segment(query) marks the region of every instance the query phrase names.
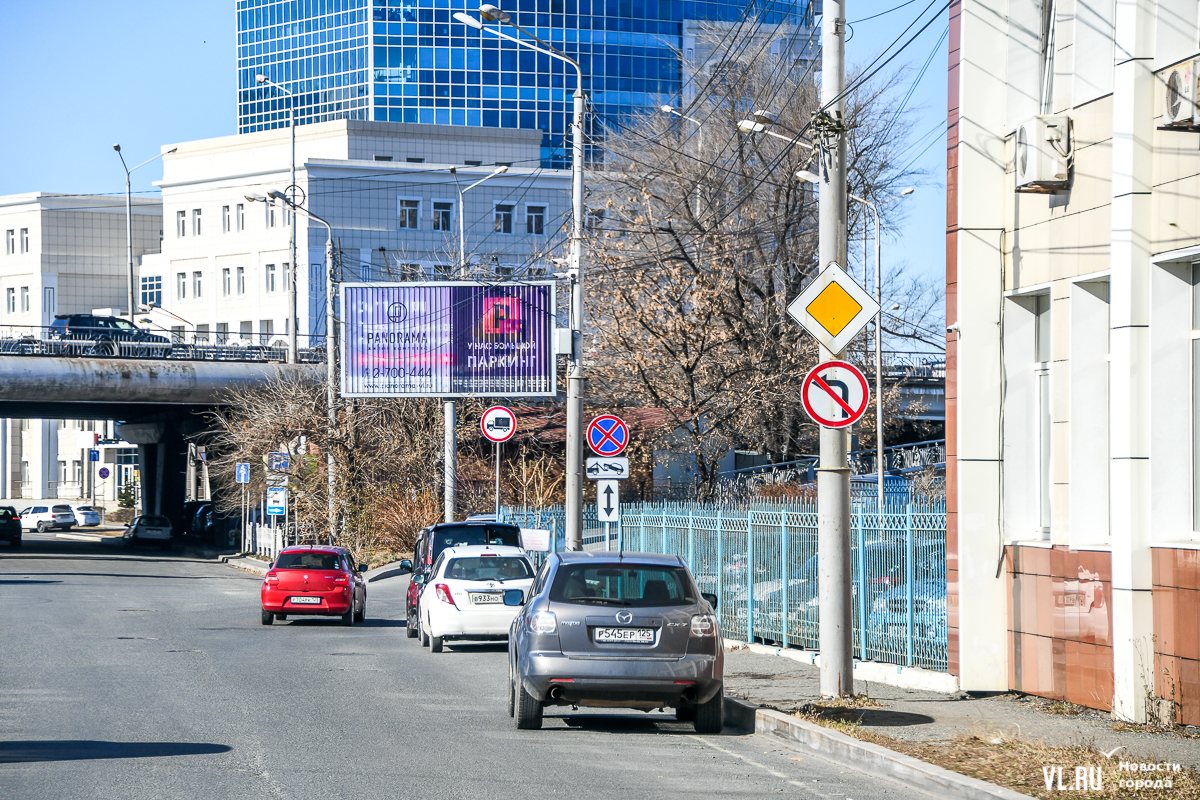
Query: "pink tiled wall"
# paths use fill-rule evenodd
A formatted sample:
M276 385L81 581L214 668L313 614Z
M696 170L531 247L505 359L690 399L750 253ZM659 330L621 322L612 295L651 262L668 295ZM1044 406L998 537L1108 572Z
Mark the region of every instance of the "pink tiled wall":
M1153 600L1155 667L1155 695L1175 702L1176 720L1183 724L1200 725L1200 550L1154 548L1153 553Z

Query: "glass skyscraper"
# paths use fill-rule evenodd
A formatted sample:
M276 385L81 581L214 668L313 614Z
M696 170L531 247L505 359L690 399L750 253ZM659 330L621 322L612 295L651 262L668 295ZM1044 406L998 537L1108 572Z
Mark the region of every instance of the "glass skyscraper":
M479 2L463 0L238 0L238 131L247 132L285 126L288 104L293 101L298 124L344 118L366 120L539 130L543 132L542 163L562 167L576 76L570 66L452 20L454 11L476 12ZM681 39L686 21L735 22L745 17L771 24L784 21L801 26L811 21L809 0L715 0L505 0L499 4L521 25L580 62L591 105L589 127L600 137L636 113L654 109L678 96L681 88ZM255 75L260 73L295 93L294 101L271 86L255 85Z

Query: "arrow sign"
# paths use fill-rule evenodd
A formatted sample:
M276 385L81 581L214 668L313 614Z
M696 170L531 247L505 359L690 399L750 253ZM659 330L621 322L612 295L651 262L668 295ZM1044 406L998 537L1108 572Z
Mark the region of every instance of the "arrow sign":
M620 517L619 484L618 480L599 480L597 484L597 516L599 522L618 522Z
M829 361L816 366L807 374L802 387L802 398L806 411L813 420L824 427L835 428L844 428L859 420L869 404L870 394L866 378L855 366L843 361Z
M236 462L235 473L236 483L243 484L249 483L250 469L250 464L247 462Z

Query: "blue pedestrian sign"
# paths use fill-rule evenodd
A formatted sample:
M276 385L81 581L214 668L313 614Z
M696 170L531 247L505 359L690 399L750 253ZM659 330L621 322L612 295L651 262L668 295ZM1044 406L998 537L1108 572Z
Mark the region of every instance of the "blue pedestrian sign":
M89 449L89 462L98 462L100 459L100 451L97 449Z
M629 433L625 422L618 417L610 415L603 415L592 420L587 429L587 440L590 447L597 455L610 457L620 455L625 449L629 442Z
M236 482L240 484L245 484L249 483L250 464L247 462L236 462Z

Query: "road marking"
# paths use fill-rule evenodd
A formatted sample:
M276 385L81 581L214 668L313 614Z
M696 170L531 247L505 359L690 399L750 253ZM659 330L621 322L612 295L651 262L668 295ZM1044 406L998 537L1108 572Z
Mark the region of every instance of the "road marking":
M714 743L708 739L694 735L690 737L729 756L739 759L795 786L804 788L809 792L823 798L830 798L835 797L819 791L810 784L788 778L785 774L776 771L745 756L733 752Z

